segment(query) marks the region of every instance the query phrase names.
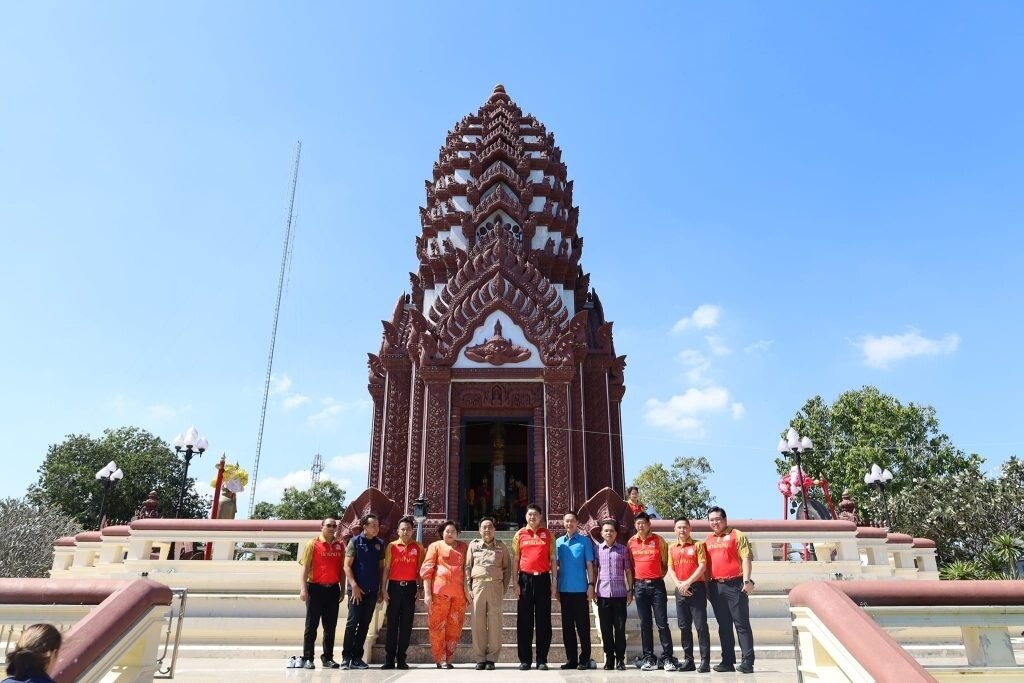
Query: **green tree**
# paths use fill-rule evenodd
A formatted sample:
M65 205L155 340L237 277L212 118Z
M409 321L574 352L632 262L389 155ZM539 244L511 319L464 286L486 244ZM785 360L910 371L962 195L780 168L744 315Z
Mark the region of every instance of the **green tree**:
M916 482L962 473L980 476L982 459L979 455L968 455L953 446L948 436L940 431L935 408L912 403L906 404L870 385L857 390L844 392L830 406L819 395L809 399L789 423L802 435L811 437L815 450L802 454L802 467L807 474L824 476L836 490L851 489L860 501L869 501L867 508L881 518L880 510L873 495L869 495L862 479L873 463L889 469L895 476L886 493L892 495ZM775 462L780 474L789 471L794 464L790 458L779 457Z
M678 457L674 461L669 469L660 463L649 466L640 472L634 481L634 485L639 489L640 500L654 507L660 517L670 519L677 517L702 518L713 502L713 498L704 482L713 470L707 458Z
M295 487L289 487L284 490L280 503L274 505L263 500L254 507L253 518L264 519L296 519L307 520L314 519L321 520L329 516L339 517L344 511L344 504L346 492L331 480L322 480L311 485L309 489L300 490Z
M1024 533L1020 520L1020 511L1024 506L1024 488L1020 483L1021 462L1012 457L990 476L971 470L943 476L935 476L917 480L905 485L890 497L889 505L898 530L916 537L930 538L936 542L937 559L942 566L957 561L978 560L995 538L1004 533L1019 537ZM878 508L876 498L867 501L869 510ZM1003 561L1001 573L1007 568L1009 562Z
M1003 532L993 537L991 544L992 548L991 553L1001 562L1001 569L1011 578L1017 578L1017 563L1024 555L1024 539L1011 533Z
M156 491L160 502L160 511L165 518L173 516L185 463L163 440L138 427L129 426L105 431L102 437L93 438L88 435L69 435L63 442L51 445L38 472L40 479L28 489L28 501L41 506L58 506L86 528L94 528L98 523L103 489L95 474L112 460L124 471L123 480L111 486L103 512L108 519L129 520L151 490ZM190 476L186 482L186 490L180 517L201 518L208 514L210 499L192 490L196 479ZM191 463L190 473L195 473L203 461L196 456Z
M35 505L24 499L7 498L0 501L0 528L3 532L0 536L0 577L21 578L40 578L46 576L52 563L55 540L60 537L75 535L82 530L81 526L57 507Z

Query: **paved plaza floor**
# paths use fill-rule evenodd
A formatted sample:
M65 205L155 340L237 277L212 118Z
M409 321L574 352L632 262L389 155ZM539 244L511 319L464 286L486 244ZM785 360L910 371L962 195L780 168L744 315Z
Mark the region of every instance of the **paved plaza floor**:
M623 671L608 672L601 670L577 671L560 671L555 664L553 669L545 672L534 669L528 672L519 671L516 664L498 664L495 671L475 671L473 664L462 664L451 670L439 670L433 665L415 665L408 671L383 671L377 666L368 670L356 671L325 670L318 668L314 671L287 669L284 661L265 658L214 658L187 657L178 659L174 680L186 683L207 683L211 681L242 681L249 683L268 681L309 682L336 681L348 683L364 683L390 681L401 681L407 683L448 680L525 681L566 681L621 683L641 679L660 680L664 679L702 681L718 683L776 683L796 681L795 662L791 659L769 659L757 662L755 674L723 673L698 674L694 673L642 672L634 668Z

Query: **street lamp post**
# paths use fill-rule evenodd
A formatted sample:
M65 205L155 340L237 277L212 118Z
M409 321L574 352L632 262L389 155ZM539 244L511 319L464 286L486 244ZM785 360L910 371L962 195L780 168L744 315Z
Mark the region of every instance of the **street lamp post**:
M893 478L893 475L887 468L883 470L879 465L873 464L870 470L864 475L864 482L869 486L875 486L878 488L886 518L886 522L890 528L894 526L890 513L885 493L885 488Z
M123 471L118 467L114 461L110 461L106 466L97 472L95 476L97 480L101 482L102 488L102 494L99 515L98 528L102 529L103 527L105 504L111 486L122 479L124 475Z
M423 529L427 516L429 508L429 504L426 500L421 492L420 496L413 502L413 515L414 519L417 524L417 542L422 543L423 539Z
M801 453L813 451L813 444L810 438L805 436L801 438L797 430L791 427L788 431L786 437L781 438L777 446L778 452L784 455L790 455L794 456L801 491L803 507L803 516L805 520L809 519L808 510L808 499L806 485L801 464Z
M207 439L199 435L196 429L193 425L184 436L178 435L172 443L176 453L183 456L185 465L181 479L179 493L175 509L175 518L179 518L184 497L189 466L192 457L197 454L201 456L208 446Z

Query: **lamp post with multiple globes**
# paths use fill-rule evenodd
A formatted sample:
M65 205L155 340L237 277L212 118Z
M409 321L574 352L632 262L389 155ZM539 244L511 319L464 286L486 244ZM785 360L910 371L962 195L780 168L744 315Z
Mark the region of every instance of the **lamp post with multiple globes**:
M886 519L886 523L891 527L893 526L893 521L890 515L887 500L885 494L885 487L893 480L893 475L887 468L883 470L878 464L872 464L871 469L864 475L864 482L869 486L876 486L879 492Z
M803 519L809 520L807 490L801 463L801 453L813 451L813 443L808 436L801 437L795 428L789 428L786 437L781 438L777 446L778 452L786 456L793 456L797 470L798 481L800 485L803 508Z
M95 478L102 483L102 493L98 526L99 530L103 528L105 505L111 486L122 479L124 475L123 471L116 465L115 461L110 461L107 465L96 473Z
M185 465L181 479L179 493L175 509L175 518L179 518L183 502L187 480L189 465L194 455L202 455L208 447L207 438L201 437L193 425L184 435L177 435L172 444L176 453L183 456Z

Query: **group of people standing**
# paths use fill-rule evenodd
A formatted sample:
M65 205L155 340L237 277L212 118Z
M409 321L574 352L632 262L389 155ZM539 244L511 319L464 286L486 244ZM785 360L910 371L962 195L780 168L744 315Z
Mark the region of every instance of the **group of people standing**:
M728 526L724 509L711 507L708 517L712 532L704 542L692 539L689 519L675 520L676 541L670 545L653 531L647 512L635 513L635 534L622 543L618 521L610 519L601 523L601 544L579 531L575 513L563 515L564 534L556 536L542 524L543 512L537 504L528 504L525 513L526 525L516 532L509 547L495 536L495 520L487 515L479 520L478 536L467 543L459 539L459 524L448 519L438 528L440 539L425 548L413 538L414 520L405 516L398 523L398 539L386 545L379 537L379 520L371 513L361 519L363 530L345 546L335 539L337 520L326 518L319 537L310 541L303 552L301 598L307 605L302 667L312 669L318 623L324 627L322 665L327 668L368 669L363 656L368 627L377 604L386 603L385 669L405 669L416 601L421 596L427 608L431 650L437 668L451 669L470 603L472 607L472 650L477 670L494 670L502 645L502 604L510 584L517 602L517 651L520 670L547 670L552 634L552 601L559 600L566 660L561 669L587 669L591 664L590 603L596 603L604 648L604 670L625 669L627 606L634 601L640 618L641 654L636 663L643 670L709 671L711 667L706 605L710 599L718 624L723 658L714 670L752 673L754 657L747 596L753 591L750 548L743 533ZM671 570L676 582L676 606L684 660L675 659L667 614L666 576ZM347 592L349 601L341 663L334 661L334 639L339 604ZM656 624L661 647L660 655L654 655L653 628ZM695 661L691 628L696 629L700 662ZM736 664L734 628L741 644L741 661Z

